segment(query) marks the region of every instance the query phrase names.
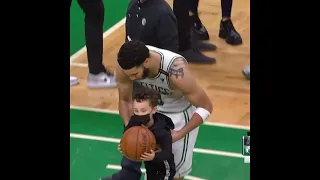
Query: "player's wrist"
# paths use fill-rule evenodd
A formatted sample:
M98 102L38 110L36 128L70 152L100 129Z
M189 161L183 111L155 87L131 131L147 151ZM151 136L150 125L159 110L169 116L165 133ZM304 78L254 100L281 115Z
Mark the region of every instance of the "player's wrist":
M178 134L181 135L181 139L182 138L187 134L189 133L196 128L200 126L203 122L202 117L196 113L194 113L190 120L183 128L178 131Z

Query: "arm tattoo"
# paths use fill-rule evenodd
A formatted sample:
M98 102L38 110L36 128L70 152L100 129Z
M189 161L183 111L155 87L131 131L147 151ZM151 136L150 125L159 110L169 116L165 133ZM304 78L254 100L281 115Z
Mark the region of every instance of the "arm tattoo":
M181 77L182 79L184 76L184 72L185 62L183 60L177 59L169 69L169 75L171 76L175 76L177 78Z

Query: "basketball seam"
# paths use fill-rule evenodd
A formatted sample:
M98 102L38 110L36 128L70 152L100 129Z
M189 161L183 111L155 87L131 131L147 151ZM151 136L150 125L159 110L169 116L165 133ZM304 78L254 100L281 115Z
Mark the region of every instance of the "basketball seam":
M146 129L146 133L148 137L148 140L150 149L151 151L151 145L149 133L148 133Z

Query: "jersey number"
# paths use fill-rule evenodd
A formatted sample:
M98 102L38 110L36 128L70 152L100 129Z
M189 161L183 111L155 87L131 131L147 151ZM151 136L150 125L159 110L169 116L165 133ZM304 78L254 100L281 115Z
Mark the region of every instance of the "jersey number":
M162 98L160 92L158 95L158 105L161 106L165 103L163 101Z

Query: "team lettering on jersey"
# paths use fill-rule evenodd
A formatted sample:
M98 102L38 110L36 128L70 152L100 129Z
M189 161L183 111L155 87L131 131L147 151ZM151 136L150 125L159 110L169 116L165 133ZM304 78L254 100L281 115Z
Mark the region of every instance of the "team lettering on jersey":
M166 88L161 87L156 85L144 82L139 82L140 84L141 85L148 88L153 89L157 91L162 95L172 95L172 91Z

